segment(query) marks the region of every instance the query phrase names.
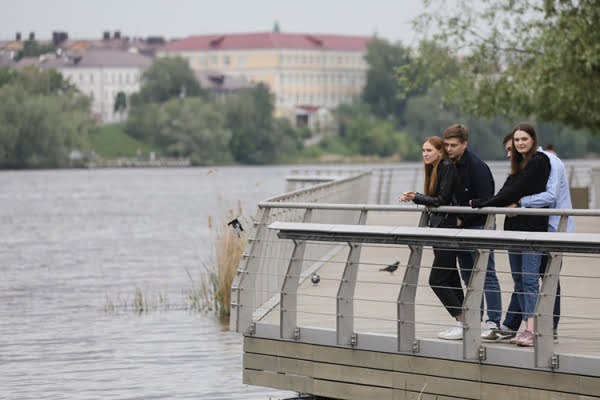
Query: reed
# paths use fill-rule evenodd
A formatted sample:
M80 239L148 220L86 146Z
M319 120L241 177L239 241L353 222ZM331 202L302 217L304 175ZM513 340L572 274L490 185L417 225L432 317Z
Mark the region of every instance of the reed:
M226 218L222 219L214 225L210 216L209 218L208 225L212 233L215 250L215 260L206 266L207 273L202 276L201 283L201 294L206 305L213 309L222 317L230 315L231 291L231 286L247 242L245 231L240 232L237 235L226 223L235 218L233 209L229 209ZM237 219L242 212L240 200L238 200Z

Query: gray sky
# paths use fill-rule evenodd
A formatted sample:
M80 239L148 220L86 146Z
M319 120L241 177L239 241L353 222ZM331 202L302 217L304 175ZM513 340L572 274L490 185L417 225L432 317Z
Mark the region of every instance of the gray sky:
M270 31L277 19L283 32L298 33L333 33L359 35L370 35L376 32L378 36L393 41L400 41L405 45L417 44L416 36L411 28L410 20L425 9L421 0L200 0L0 0L0 40L14 39L17 30L25 39L32 30L38 39L50 39L54 30L67 31L70 38L100 38L104 30L120 30L123 36L163 36L168 39L184 37L197 34Z

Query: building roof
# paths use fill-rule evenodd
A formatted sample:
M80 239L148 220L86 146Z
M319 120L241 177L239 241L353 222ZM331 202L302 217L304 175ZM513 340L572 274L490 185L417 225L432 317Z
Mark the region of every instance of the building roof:
M373 37L361 36L327 35L321 34L303 34L272 32L263 32L261 33L223 34L196 36L191 36L184 39L167 44L161 50L167 52L174 51L224 50L263 49L277 48L282 49L312 49L358 51L366 51L366 43Z
M52 54L33 58L25 58L16 63L17 68L27 65L36 65L40 67L51 68L95 68L100 67L111 68L124 68L122 67L143 68L149 66L152 62L152 58L147 56L123 50L113 49L88 49L83 51L74 53L69 53L64 56L58 57Z

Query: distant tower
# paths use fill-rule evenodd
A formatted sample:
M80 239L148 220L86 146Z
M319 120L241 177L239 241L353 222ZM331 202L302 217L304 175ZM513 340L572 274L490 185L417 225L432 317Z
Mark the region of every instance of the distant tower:
M280 31L280 27L278 21L275 21L273 28L273 32L275 32L279 33Z

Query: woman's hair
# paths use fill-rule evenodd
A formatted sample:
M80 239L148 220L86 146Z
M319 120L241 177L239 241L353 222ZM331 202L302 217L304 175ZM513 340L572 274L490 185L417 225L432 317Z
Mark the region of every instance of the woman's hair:
M513 138L512 138L511 161L511 171L510 175L514 175L519 171L525 168L530 159L536 154L539 143L538 136L534 128L531 124L527 123L520 123L513 128L512 132ZM527 133L532 139L533 143L530 149L527 153L523 155L517 151L516 147L514 143L514 134L518 131L523 131Z
M425 139L424 143L428 143L441 152L441 157L432 164L424 164L425 171L424 192L425 195L430 196L436 195L437 173L437 168L439 164L442 160L447 160L448 158L443 142L441 138L436 136L432 136Z

